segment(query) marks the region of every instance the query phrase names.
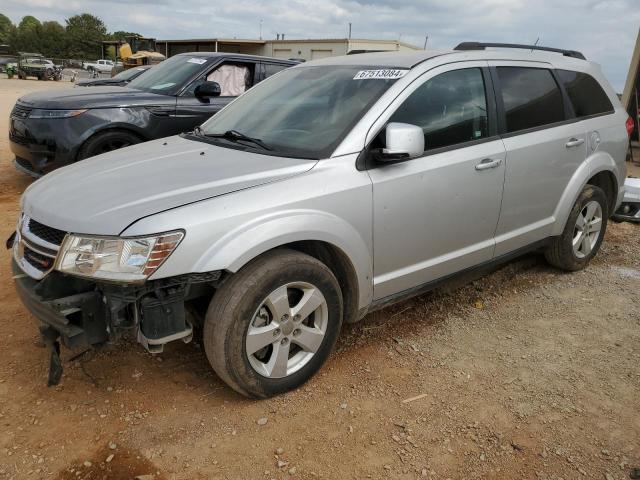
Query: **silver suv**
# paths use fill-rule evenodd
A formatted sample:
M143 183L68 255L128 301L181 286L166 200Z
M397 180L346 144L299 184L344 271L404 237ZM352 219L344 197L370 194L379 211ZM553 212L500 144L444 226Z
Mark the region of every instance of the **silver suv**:
M59 170L32 184L24 194L17 231L11 239L16 287L23 302L40 321L43 337L52 348L49 384L60 381L59 339L71 347L101 344L129 333L151 352L159 353L170 340L190 341L195 330L201 331L205 351L214 370L230 387L247 396L266 397L295 388L311 377L328 360L343 322L355 322L373 310L430 289L457 274L507 260L532 249L543 249L550 264L567 271L582 270L599 250L609 217L623 199L628 115L598 67L576 52L484 48L487 44L461 44L455 51L365 54L323 59L284 70L237 99L195 131L111 152Z

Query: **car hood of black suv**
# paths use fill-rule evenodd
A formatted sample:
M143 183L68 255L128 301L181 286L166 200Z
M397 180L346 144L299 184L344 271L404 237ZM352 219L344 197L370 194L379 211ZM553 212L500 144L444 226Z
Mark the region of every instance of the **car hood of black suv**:
M77 109L110 108L166 104L175 104L175 97L156 94L124 87L103 86L105 87L80 88L29 93L17 101L32 108L45 109Z
M128 82L124 80L120 79L112 78L99 78L97 79L88 79L80 80L75 83L75 86L80 86L84 87L89 86L125 86Z

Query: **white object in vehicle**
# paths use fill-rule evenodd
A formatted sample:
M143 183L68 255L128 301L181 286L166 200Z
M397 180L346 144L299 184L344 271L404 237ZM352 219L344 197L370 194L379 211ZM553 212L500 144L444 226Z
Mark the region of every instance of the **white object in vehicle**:
M628 177L624 183L625 192L622 203L616 211L614 218L621 221L640 222L640 178Z

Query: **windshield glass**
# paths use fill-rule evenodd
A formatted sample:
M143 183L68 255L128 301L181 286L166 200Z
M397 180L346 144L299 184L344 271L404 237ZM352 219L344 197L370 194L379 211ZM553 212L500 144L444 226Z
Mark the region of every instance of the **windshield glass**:
M121 81L125 81L136 77L146 70L146 68L135 67L123 71L115 75L113 78Z
M185 83L204 68L204 65L210 62L212 58L193 56L184 56L180 55L169 58L157 65L145 74L138 77L128 84L128 87L149 92L167 95L174 95L183 87Z
M236 131L250 137L259 139L271 148L271 153L308 158L325 158L329 156L348 132L377 99L406 71L357 66L310 66L286 69L250 90L204 124L201 131L206 135L222 135L226 132ZM382 76L366 76L360 72L387 71L400 72L389 78Z

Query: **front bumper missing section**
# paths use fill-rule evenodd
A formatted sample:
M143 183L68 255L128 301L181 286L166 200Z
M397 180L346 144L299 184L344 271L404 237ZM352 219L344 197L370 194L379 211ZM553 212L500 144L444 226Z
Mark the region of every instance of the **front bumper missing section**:
M129 333L151 353L162 353L164 344L174 340L191 341L193 337L193 319L185 306L185 302L212 294L221 278L221 271L186 275L165 279L148 281L141 285L123 285L93 282L53 271L41 280L32 279L21 270L13 259L12 268L16 290L22 302L38 320L44 343L51 347L49 385L56 385L63 371L59 355L59 342L72 349L85 348L111 341L115 341L125 333Z

